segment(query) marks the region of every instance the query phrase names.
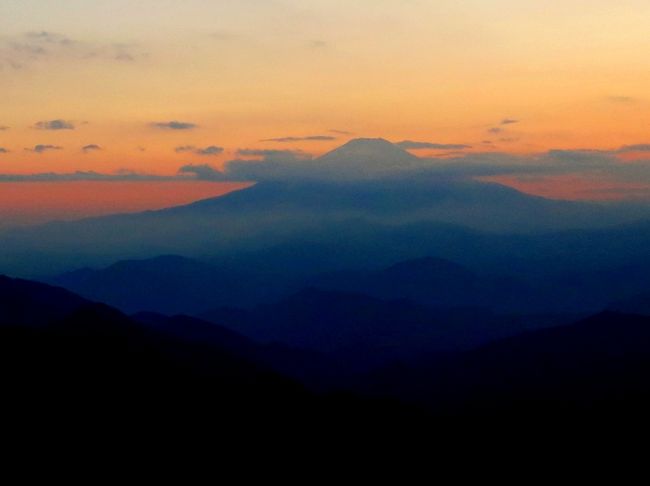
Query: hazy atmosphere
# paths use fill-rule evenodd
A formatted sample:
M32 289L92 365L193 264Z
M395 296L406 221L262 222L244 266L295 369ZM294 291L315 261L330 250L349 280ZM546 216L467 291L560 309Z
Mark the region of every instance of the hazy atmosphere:
M339 464L331 451L376 446L393 458L416 443L430 472L449 457L474 465L468 446L489 442L476 456L511 470L517 452L552 463L549 454L573 444L570 458L593 447L606 454L642 433L650 401L650 5L641 0L516 1L512 0L0 0L0 380L18 437L67 439L88 449L139 444L138 454L160 447L176 456L199 447L218 463L213 444L231 446L230 437L246 440L245 460L254 461L249 446L277 437L328 461L317 472ZM286 451L277 445L265 448L264 457ZM497 451L496 437L517 451Z
M20 174L27 181L44 174L65 179L80 170L79 179L130 175L176 177L184 165L223 167L229 160L318 156L356 137L380 137L399 143L434 167L440 164L498 166L494 180L533 194L565 199L647 199L650 185L649 148L650 103L646 88L650 80L647 27L650 6L642 0L610 1L518 2L510 0L428 1L243 1L92 1L4 0L0 6L0 89L4 95L0 124L0 181ZM116 211L131 209L125 190L114 201ZM165 206L164 197L153 205Z

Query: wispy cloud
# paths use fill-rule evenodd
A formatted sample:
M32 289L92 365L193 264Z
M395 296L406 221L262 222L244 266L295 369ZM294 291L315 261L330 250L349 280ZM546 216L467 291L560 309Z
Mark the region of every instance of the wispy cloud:
M0 131L5 131L10 129L10 127L6 126L0 125Z
M309 156L304 153L299 151L285 150L277 150L255 149L239 149L237 152L238 155L242 157L246 157L281 158L287 158L291 159L302 158L308 158Z
M0 154L4 154L9 153L9 150L3 147L0 147Z
M191 145L187 145L183 146L175 147L175 152L180 153L193 153L198 155L209 156L213 156L222 154L224 152L224 148L219 146L213 145L202 148Z
M56 120L44 121L40 121L35 123L34 128L42 130L74 130L75 126L72 122L60 119L54 119Z
M62 34L45 31L35 31L12 36L0 36L0 67L9 67L15 69L30 67L42 62L70 60L86 61L94 59L121 62L130 62L145 58L149 55L137 44L120 42L107 42L85 41L74 39Z
M630 96L618 95L614 95L610 96L607 96L605 99L610 102L614 103L625 104L633 104L635 103L639 100L635 98Z
M55 145L47 144L38 144L31 148L27 148L24 150L29 151L36 153L44 153L48 151L52 151L61 150L63 149L63 147Z
M191 175L200 180L216 181L225 180L226 178L223 173L211 166L206 164L189 164L179 168L178 173L181 175Z
M519 120L511 118L505 118L499 123L502 125L506 125L519 123Z
M650 152L650 144L635 144L633 145L626 145L617 150L621 153L634 152Z
M172 120L174 121L162 122L153 122L151 125L152 127L160 129L179 130L189 130L194 129L198 127L198 125L194 123Z
M226 181L317 180L341 181L382 179L421 180L431 177L437 180L456 179L474 179L506 176L523 180L532 177L572 177L621 183L641 182L650 184L650 160L640 160L630 163L622 160L619 155L631 149L637 151L650 151L650 144L640 144L608 150L550 150L541 154L519 155L485 152L479 153L445 152L445 158L415 158L396 162L393 157L377 153L367 160L351 153L348 158L330 160L327 156L315 159L301 158L290 152L249 149L240 150L238 155L262 157L262 160L235 160L227 162L223 171L209 165L185 165L178 172L184 176L191 175L203 180Z
M437 150L459 150L468 149L472 147L470 145L462 144L448 144L434 143L413 141L409 140L405 140L394 144L406 150L422 150L426 149Z
M324 49L328 47L329 47L329 43L327 41L320 39L315 39L308 42L308 46L313 49Z
M0 182L47 182L70 181L105 181L109 182L114 181L166 181L179 180L179 177L173 176L164 176L149 174L144 174L129 170L123 170L110 174L100 173L92 171L78 171L70 173L45 173L23 174L0 174Z
M260 140L263 142L272 142L285 143L289 142L312 141L333 141L337 139L336 137L327 135L313 135L309 136L298 137L292 136Z
M85 153L88 153L102 150L101 146L100 146L96 144L89 144L82 147L82 151Z

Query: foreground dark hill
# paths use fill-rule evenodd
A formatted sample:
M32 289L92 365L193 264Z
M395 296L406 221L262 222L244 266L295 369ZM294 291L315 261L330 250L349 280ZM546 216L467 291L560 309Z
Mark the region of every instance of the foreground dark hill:
M135 434L154 442L167 443L192 431L205 439L224 438L226 432L253 438L272 427L272 439L299 430L310 444L323 444L323 439L361 437L384 446L397 434L403 437L437 438L431 448L457 447L487 428L502 435L517 430L525 434L517 444L539 445L539 431L560 433L581 423L588 432L597 424L598 434L609 427L638 426L646 417L650 399L650 318L606 312L569 326L527 333L466 352L427 357L414 365L393 365L355 377L351 372L344 383L372 398L361 399L349 394L317 396L260 359L260 350L307 367L312 360L307 353L264 346L229 330L193 318L140 314L132 318L101 304L92 304L50 286L3 278L1 295L21 298L24 304L40 305L40 314L16 325L14 312L4 311L0 323L0 362L5 400L4 412L23 430L48 430L61 423L57 434L87 433L84 444L95 444L109 437L131 437ZM344 318L347 312L333 309L331 317ZM2 308L12 308L14 299L4 298ZM66 307L47 304L60 298ZM370 320L381 323L381 316L375 312ZM395 398L418 406L398 405Z
M532 332L493 343L477 350L424 362L414 367L392 367L366 379L363 386L374 393L394 396L424 404L439 413L455 415L497 415L547 421L555 417L575 416L576 420L601 420L603 425L615 420L636 420L646 413L650 398L650 317L604 312L572 325Z
M90 435L93 443L108 434L141 434L166 440L192 430L203 435L264 428L321 433L329 426L346 427L368 426L380 417L390 416L394 425L402 422L408 409L389 403L362 400L347 396L322 396L311 393L298 382L277 371L281 367L308 375L318 360L308 354L286 348L263 346L224 328L191 318L141 314L132 318L102 304L91 303L60 289L41 284L2 277L0 281L0 364L4 395L9 398L3 412L28 429L46 430L59 424L64 425L66 434L82 432ZM39 310L28 314L22 311L30 308Z
M26 280L18 279L13 279L0 275L0 324L10 324L20 326L29 326L36 327L43 326L64 318L79 309L90 304L89 301L63 289Z
M635 295L626 299L613 303L607 307L611 310L626 313L650 316L650 292L643 292L643 293Z
M51 275L86 266L108 265L122 259L149 258L153 255L174 254L228 258L251 252L261 252L279 246L318 242L350 245L353 252L374 248L376 253L391 253L391 234L397 232L414 241L423 225L443 227L454 225L479 230L521 234L575 228L592 228L632 221L648 215L648 211L626 206L555 201L527 195L502 185L448 177L435 171L434 162L416 158L388 142L380 140L356 140L316 160L293 162L275 174L278 165L271 162L239 162L240 174L257 184L225 196L165 210L114 216L5 231L0 236L0 269L14 274L29 275ZM394 260L431 254L456 260L451 254L438 252L433 245L415 255L390 256ZM471 239L461 241L457 251L467 251L479 242ZM367 234L374 234L378 237L369 241L354 240L364 227ZM495 243L489 235L484 240L491 245Z

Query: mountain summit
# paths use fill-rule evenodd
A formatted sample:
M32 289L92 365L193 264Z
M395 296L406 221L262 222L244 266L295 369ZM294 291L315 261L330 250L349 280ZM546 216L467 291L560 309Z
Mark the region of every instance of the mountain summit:
M330 163L335 164L343 162L347 163L380 165L396 167L415 162L419 159L398 146L382 138L360 138L354 139L317 159L321 163Z

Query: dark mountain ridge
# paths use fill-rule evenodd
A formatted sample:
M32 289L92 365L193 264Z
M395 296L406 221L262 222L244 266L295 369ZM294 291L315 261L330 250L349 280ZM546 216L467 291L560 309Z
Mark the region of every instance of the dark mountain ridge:
M253 186L227 195L184 206L135 214L119 215L5 231L0 236L0 269L14 274L27 275L55 274L77 267L106 265L119 260L149 257L154 254L175 254L229 258L246 252L263 251L279 245L292 245L308 239L343 242L361 226L381 236L372 242L377 251L390 252L389 232L402 231L413 240L422 225L457 225L480 231L525 234L574 228L595 228L648 218L648 211L624 205L556 201L530 196L501 185L451 177L431 172L414 172L413 166L431 169L432 162L417 158L388 142L360 140L315 160L290 162L296 172L283 172L283 177L266 177L263 173ZM240 166L264 167L270 170L277 166L270 162L241 162ZM434 251L434 246L419 254L435 254L448 259L451 255ZM348 240L346 244L367 245L371 243ZM462 245L466 250L477 242L465 241ZM591 234L583 234L582 239L591 239ZM492 241L491 234L483 240Z

